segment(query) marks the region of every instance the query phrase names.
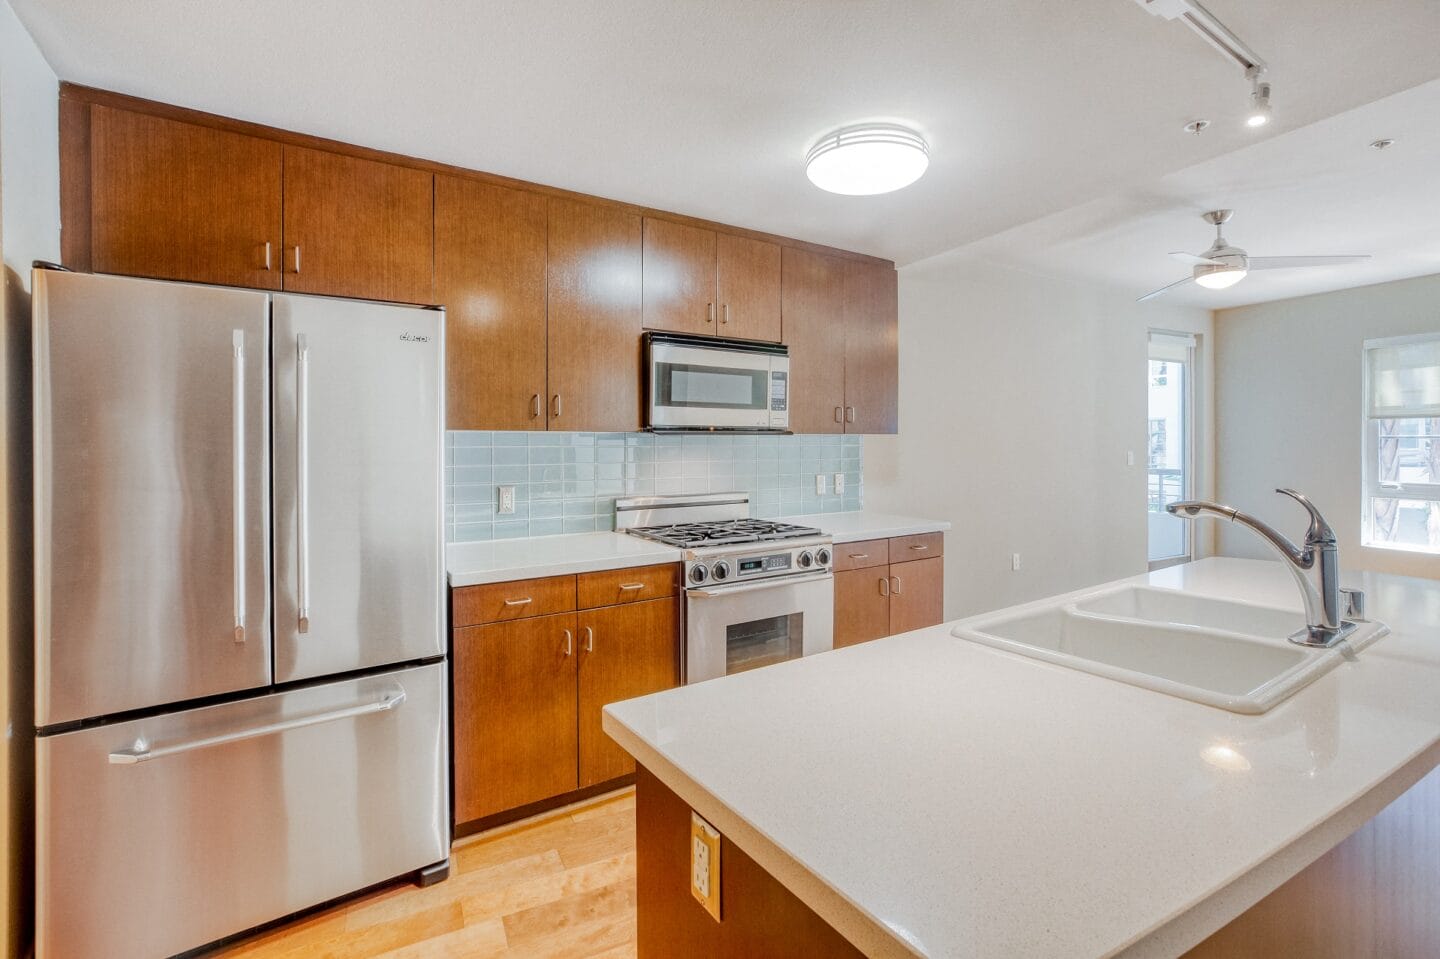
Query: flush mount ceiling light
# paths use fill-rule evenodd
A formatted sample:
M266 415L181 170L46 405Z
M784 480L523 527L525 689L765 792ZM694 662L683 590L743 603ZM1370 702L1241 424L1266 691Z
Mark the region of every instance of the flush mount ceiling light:
M806 173L813 184L828 192L854 196L884 194L906 187L920 178L929 166L928 145L917 132L901 125L876 123L845 127L823 136L809 151L806 160Z

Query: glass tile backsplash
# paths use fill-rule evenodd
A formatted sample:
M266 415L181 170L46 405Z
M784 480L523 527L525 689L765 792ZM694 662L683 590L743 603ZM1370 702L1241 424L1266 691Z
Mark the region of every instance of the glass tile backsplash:
M863 492L862 437L846 435L662 435L643 433L598 433L450 431L446 437L446 522L448 542L462 542L614 529L614 499L628 495L742 491L750 493L752 514L759 517L860 510ZM515 513L499 514L499 486L514 485L516 493ZM816 495L816 474L825 474L827 494ZM833 476L844 474L844 493L836 495Z

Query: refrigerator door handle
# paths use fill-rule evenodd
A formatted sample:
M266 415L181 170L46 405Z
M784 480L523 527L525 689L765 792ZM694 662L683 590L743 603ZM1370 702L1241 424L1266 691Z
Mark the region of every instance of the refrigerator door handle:
M232 331L232 362L233 366L232 387L232 454L233 472L232 483L233 559L234 643L245 643L245 606L246 594L245 571L246 555L245 532L245 428L244 415L245 393L244 370L244 331L237 329Z
M309 484L308 375L309 362L307 338L303 333L297 335L296 412L297 422L297 454L296 465L297 491L296 510L297 532L297 586L298 632L307 633L309 626L309 535L308 530L309 506L308 502Z
M110 753L109 764L132 765L159 758L281 733L302 728L392 710L405 702L406 691L398 684L380 699L332 710L158 747L153 747L141 737L130 748Z

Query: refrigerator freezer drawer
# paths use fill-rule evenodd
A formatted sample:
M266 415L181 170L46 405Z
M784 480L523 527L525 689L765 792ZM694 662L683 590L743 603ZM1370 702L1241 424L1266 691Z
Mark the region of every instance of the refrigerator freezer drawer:
M181 952L447 858L448 782L444 667L442 663L37 739L37 954L40 959L86 956L146 959Z

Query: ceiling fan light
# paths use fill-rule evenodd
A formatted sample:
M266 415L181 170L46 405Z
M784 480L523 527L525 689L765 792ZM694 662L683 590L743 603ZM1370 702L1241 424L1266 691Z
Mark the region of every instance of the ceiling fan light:
M928 168L928 146L921 136L909 128L893 124L867 124L843 128L826 135L807 153L806 172L812 183L829 192L845 195L875 195L898 190L918 180Z
M1238 266L1217 265L1196 267L1194 280L1198 285L1215 290L1225 289L1239 282L1248 274L1248 269Z

